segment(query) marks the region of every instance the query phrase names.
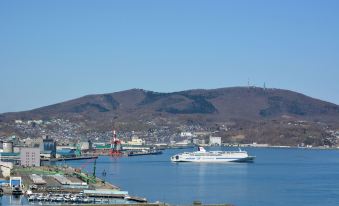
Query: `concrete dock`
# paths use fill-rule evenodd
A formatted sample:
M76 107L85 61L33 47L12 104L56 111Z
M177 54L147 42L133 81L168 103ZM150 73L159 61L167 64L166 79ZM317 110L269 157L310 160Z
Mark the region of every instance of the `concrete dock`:
M79 160L90 159L96 159L99 157L97 156L79 156L81 157L77 157L61 158L55 158L49 159L51 158L44 158L40 160L42 161L48 161L52 162L61 161Z

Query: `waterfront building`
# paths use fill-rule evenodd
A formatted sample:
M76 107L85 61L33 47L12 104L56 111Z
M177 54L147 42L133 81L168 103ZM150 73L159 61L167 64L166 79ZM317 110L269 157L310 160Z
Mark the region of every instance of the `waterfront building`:
M88 141L82 142L80 143L81 147L81 150L92 150L93 148L92 142L90 140Z
M22 148L20 154L21 166L40 166L40 149L38 148Z
M21 187L22 185L22 178L20 177L10 177L10 187Z
M39 147L40 144L42 144L43 140L42 138L27 138L23 140L25 141L24 142L25 146L30 147Z
M209 144L212 146L221 146L221 137L216 137L210 136L209 140Z
M6 141L8 142L3 142L3 152L6 153L13 153L13 142L11 141Z
M68 158L74 157L76 156L75 151L77 150L73 149L71 149L63 148L65 149L57 150L56 155L57 158L63 158L61 157Z
M193 137L193 134L190 132L182 132L181 131L180 136L184 138L185 137Z
M26 146L18 145L17 145L13 147L13 153L20 153L21 149Z
M41 152L42 156L51 157L52 157L52 158L56 156L56 142L52 139L48 138L48 136L44 139L43 140L41 145L40 143L40 154Z
M175 142L175 145L180 146L186 146L191 144L192 142L190 140L186 139L184 140L183 140L179 142Z
M196 139L196 138L192 140L193 142L193 144L198 145L205 145L205 139Z
M106 150L111 148L111 144L101 143L94 143L94 148L100 150L105 150L106 148Z
M7 153L1 152L0 155L0 162L11 162L15 164L19 164L18 163L20 160L20 153Z
M129 145L140 146L145 144L145 140L141 139L140 138L136 136L132 136L132 140L127 142L126 144Z
M21 120L15 120L15 124L22 124L24 122Z

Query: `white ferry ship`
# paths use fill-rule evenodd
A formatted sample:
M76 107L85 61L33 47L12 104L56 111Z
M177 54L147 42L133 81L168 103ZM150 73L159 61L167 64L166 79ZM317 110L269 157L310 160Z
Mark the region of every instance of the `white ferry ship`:
M255 157L253 156L249 156L246 151L243 151L239 149L239 151L206 151L203 147L199 147L197 152L187 152L175 155L171 157L171 161L176 162L251 162L253 161Z

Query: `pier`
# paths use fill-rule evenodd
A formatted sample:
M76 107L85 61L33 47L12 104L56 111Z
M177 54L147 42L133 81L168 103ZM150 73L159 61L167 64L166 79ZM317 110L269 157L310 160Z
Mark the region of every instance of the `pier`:
M131 203L147 203L146 198L132 196L126 191L120 190L120 188L95 176L95 171L93 174L89 174L79 169L70 167L50 166L43 166L39 167L13 167L13 177L19 180L14 183L11 180L9 185L2 188L2 194L7 195L25 195L29 202L35 202L41 204L47 204L62 203L63 205L72 204L93 204L97 205L102 203L106 205L110 204ZM94 164L94 172L95 170L95 162Z
M61 161L66 161L77 160L92 159L96 159L99 157L97 156L77 156L79 157L75 157L59 158L44 158L40 160L43 161L48 161L52 162Z

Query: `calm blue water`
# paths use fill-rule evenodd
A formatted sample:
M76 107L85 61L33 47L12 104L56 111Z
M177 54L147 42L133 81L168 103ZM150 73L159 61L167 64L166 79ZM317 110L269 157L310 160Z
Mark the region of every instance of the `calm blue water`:
M97 167L97 173L100 177L104 169L109 172L104 179L129 191L130 194L145 197L152 201L161 201L176 204L188 204L197 199L205 203L230 203L241 206L259 205L263 206L282 205L339 205L339 150L322 150L286 149L247 148L248 153L257 157L254 163L229 163L221 164L199 163L171 163L168 158L177 153L195 150L165 150L163 155L151 156L125 157L118 159L107 157L99 157ZM75 167L80 167L85 161L75 161L67 163ZM87 168L90 172L92 166L88 164Z
M176 204L188 204L198 199L204 203L229 203L241 206L250 206L254 205L267 206L287 206L318 205L339 206L339 150L322 150L286 149L247 148L248 153L257 157L254 163L227 163L223 164L197 163L170 163L169 157L177 153L195 150L165 150L163 155L149 156L123 157L118 159L107 157L100 157L97 161L97 175L129 192L132 195L145 197L150 201L161 201ZM86 160L66 162L71 166L78 167L85 164ZM85 166L88 171L92 170L92 163ZM102 172L105 168L108 176L102 177Z

